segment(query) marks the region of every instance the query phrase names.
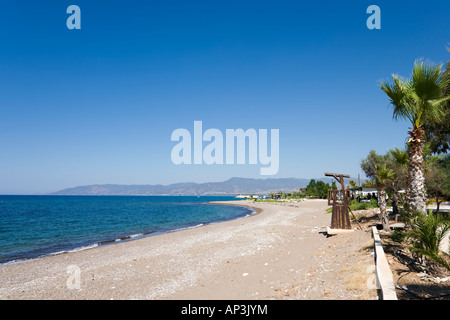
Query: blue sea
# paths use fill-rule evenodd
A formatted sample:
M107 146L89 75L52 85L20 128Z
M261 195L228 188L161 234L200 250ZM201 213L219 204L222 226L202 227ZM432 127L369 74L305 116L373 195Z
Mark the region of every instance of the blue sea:
M254 213L251 209L244 207L208 204L209 201L236 200L232 197L199 197L177 196L0 196L0 264L7 264L54 254L85 249L153 235L239 218Z

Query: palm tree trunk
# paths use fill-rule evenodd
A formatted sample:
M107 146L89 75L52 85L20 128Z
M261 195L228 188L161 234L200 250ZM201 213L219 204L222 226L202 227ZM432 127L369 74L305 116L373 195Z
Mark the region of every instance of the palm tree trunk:
M410 183L408 182L410 182L409 175L409 170L406 175L406 182L405 195L403 201L403 203L409 203L409 190L410 186L409 188Z
M423 160L423 128L414 126L413 130L409 131L410 136L409 143L409 191L408 200L410 208L414 211L419 211L426 214L426 203L425 182Z
M392 198L393 215L394 214L398 214L399 213L398 204L398 191L396 187L393 191Z
M384 230L390 230L389 222L386 207L386 193L383 186L380 186L378 190L378 203L380 210L380 219Z

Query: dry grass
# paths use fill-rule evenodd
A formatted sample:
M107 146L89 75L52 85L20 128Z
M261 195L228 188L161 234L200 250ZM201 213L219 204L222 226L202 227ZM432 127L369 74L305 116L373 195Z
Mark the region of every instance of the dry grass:
M373 241L371 240L364 244L359 251L354 252L354 256L353 260L358 262L346 268L341 269L340 273L342 274L345 279L344 284L346 289L354 291L358 294L359 299L371 299L376 295L375 276L375 269L371 253L373 253Z

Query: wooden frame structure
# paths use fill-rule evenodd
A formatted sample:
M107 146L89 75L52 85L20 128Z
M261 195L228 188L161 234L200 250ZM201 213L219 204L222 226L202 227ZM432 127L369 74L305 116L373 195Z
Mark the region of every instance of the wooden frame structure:
M326 176L334 177L341 185L341 190L328 190L328 205L333 205L332 212L331 225L330 229L335 229L352 230L348 209L348 207L350 204L350 191L345 189L344 182L344 178L350 178L349 175L333 173L325 173L325 177Z

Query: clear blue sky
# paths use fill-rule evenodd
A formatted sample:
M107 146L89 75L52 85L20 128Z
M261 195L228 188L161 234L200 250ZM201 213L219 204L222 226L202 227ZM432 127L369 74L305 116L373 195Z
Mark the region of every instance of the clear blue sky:
M169 140L172 131L180 127L193 131L193 120L202 120L204 128L231 129L280 129L280 168L277 177L320 178L326 171L350 174L356 178L361 171L359 164L372 148L381 154L394 146L403 146L409 123L393 121L386 95L377 87L377 82L395 73L408 76L416 58L422 57L444 64L450 57L446 47L450 42L450 1L244 1L111 1L23 1L3 1L0 16L0 194L22 194L48 192L79 185L112 183L123 184L165 184L190 181L198 182L221 181L234 177L269 178L259 175L260 165L174 165L169 155L175 143ZM66 7L76 3L81 9L81 30L68 30ZM381 30L368 30L366 7L376 3L381 9Z

